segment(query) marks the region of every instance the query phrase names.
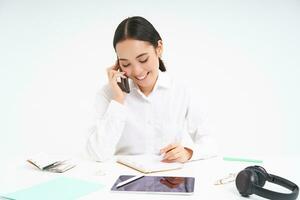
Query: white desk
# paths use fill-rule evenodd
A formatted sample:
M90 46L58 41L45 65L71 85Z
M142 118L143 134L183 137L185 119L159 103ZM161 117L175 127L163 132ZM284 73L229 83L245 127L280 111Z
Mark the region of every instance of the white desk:
M170 199L174 200L179 199L231 199L246 199L239 195L234 182L224 185L215 186L214 182L218 179L225 176L231 172L238 172L248 166L254 164L247 163L224 161L219 157L210 159L186 163L183 169L166 172L156 173L152 175L175 176L193 176L196 178L195 183L195 191L193 195L188 196L137 194L114 193L109 190L119 175L124 174L134 175L139 174L139 172L117 163L113 160L105 163L99 163L82 159L78 159L78 165L70 171L60 174L38 171L25 162L26 158L19 158L2 165L0 175L0 194L3 194L15 191L19 189L28 187L53 178L53 177L64 176L78 178L85 180L92 180L106 185L98 191L83 197L80 199L136 199ZM300 183L300 163L298 157L278 158L280 157L266 157L262 165L269 173L278 175L291 180L299 185ZM266 188L271 189L275 189L280 192L289 192L282 187L271 184L266 184ZM264 199L253 194L249 199ZM99 171L104 172L106 175L99 173Z

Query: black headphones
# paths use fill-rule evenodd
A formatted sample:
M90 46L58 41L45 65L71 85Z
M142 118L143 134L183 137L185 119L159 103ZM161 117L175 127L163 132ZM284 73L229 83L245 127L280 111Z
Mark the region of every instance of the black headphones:
M268 199L277 200L294 200L297 198L299 190L298 186L294 183L288 180L275 175L269 174L267 172L263 167L259 166L251 166L246 168L240 172L238 174L235 181L237 189L242 196L247 197L252 194L256 194L257 195ZM276 184L277 184L288 189L292 191L292 193L281 193L262 188L264 187L266 181Z

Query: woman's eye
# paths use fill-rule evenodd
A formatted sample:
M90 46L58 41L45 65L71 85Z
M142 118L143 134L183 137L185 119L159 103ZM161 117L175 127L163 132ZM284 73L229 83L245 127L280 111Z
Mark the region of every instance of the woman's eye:
M125 64L127 65L122 64L123 67L127 67L131 64Z
M143 63L147 62L148 58L145 59L140 61L142 63Z

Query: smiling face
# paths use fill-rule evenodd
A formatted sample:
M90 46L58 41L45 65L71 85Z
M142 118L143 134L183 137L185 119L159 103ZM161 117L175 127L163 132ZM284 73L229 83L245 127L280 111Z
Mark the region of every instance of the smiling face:
M161 56L162 50L162 44L159 40L158 45L155 49L154 46L148 42L137 40L131 39L127 39L116 44L116 51L121 69L125 72L126 76L133 80L136 85L138 85L142 92L147 95L151 92L155 84L158 77L159 63L159 56Z

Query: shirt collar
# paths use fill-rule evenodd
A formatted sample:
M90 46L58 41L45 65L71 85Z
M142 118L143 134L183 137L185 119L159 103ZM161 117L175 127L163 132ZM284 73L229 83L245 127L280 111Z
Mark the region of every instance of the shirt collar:
M167 89L171 87L171 80L169 74L167 72L163 72L159 71L158 79L155 86L156 87L166 88Z

